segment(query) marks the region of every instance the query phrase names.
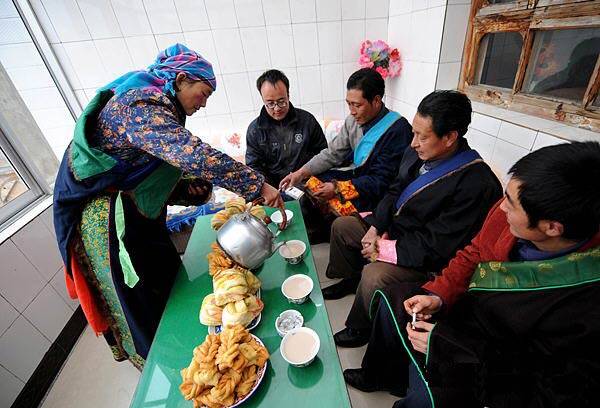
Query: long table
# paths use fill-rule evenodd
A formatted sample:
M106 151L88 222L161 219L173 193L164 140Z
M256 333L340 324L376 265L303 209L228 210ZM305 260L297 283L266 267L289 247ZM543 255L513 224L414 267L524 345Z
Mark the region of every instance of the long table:
M276 252L256 273L262 283L262 298L265 304L260 324L251 332L262 340L271 355L263 381L251 398L244 402L243 407L351 407L320 287L298 201L286 203L287 208L293 211L294 215L291 225L279 235L278 240L300 239L308 246L304 261L297 265L289 265ZM204 296L212 292L212 279L209 275L206 256L210 251L210 244L215 241L216 234L210 227L211 215L198 218L191 236L177 277L130 407L191 407L193 403L184 400L178 388L181 382L180 370L190 364L193 348L203 342L208 328L199 323L199 310ZM302 368L291 367L283 359L279 351L281 339L276 331L274 323L278 315L286 309L297 309L304 317L304 326L314 329L320 337L321 347L316 359L310 366ZM309 301L301 305L289 304L279 289L284 279L296 273L302 273L311 277L315 284Z

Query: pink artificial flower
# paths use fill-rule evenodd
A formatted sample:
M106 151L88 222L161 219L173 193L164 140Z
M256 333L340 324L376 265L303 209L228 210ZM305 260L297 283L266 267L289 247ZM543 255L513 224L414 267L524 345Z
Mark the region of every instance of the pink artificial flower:
M359 64L362 64L360 65L371 63L371 60L369 56L364 54L359 58Z
M388 70L386 68L380 67L376 67L375 70L384 78L382 79L386 79L388 75Z
M360 52L361 54L365 54L371 46L372 45L371 41L367 40L364 40L361 45Z
M373 68L374 64L373 62L369 60L368 62L362 63L359 64L361 68Z
M388 44L382 40L377 40L372 43L372 50L380 52L388 50L389 48Z

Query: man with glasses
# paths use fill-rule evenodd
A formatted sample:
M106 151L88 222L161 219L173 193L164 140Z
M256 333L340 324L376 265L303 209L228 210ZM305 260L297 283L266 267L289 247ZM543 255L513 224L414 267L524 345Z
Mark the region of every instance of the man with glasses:
M272 69L265 72L257 79L257 88L261 95L264 105L259 115L248 127L246 138L247 148L245 158L247 165L260 172L265 176L269 184L277 186L283 177L299 169L314 156L327 147L327 143L322 128L312 114L304 110L294 107L289 100L289 80L281 71Z

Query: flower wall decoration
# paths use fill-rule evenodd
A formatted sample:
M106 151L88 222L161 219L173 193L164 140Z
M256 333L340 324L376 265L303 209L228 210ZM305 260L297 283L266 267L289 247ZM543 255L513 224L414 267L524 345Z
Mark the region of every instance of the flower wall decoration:
M379 72L383 78L399 76L402 69L402 64L400 54L397 48L391 49L389 45L383 40L369 41L371 40L366 40L361 43L360 52L359 65L363 68L372 68Z

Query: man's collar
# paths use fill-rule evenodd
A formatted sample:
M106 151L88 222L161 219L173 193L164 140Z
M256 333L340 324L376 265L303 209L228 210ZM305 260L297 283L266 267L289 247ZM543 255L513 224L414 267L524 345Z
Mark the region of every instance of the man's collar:
M467 141L464 137L460 137L457 141L457 147L451 156L446 157L442 159L424 161L422 165L422 170L420 170L420 173L429 171L445 161L451 158L460 153L470 149Z
M289 103L289 109L287 115L283 119L279 121L274 119L268 114L264 105L262 107L258 119L257 124L259 128L268 128L277 125L288 125L293 123L297 121L297 113L296 109L291 102L287 102Z

